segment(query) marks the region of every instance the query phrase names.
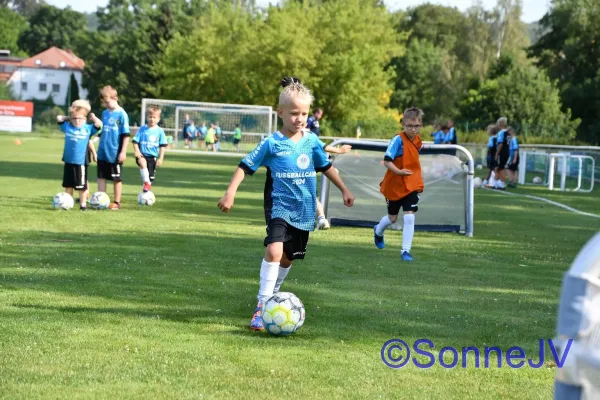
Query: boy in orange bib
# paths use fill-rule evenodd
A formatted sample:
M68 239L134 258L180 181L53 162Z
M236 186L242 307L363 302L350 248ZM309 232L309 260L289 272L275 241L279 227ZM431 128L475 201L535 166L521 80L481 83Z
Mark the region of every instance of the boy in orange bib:
M404 210L403 240L401 256L404 261L412 261L413 259L410 253L414 233L415 215L418 209L419 195L424 188L419 155L422 148L422 143L419 133L422 126L423 112L417 108L410 108L404 111L402 124L404 129L390 140L384 158L384 164L387 169L386 173L380 185L380 190L387 200L388 215L384 216L374 228L374 240L376 247L380 249L384 249L384 232L386 228L397 221L400 208Z

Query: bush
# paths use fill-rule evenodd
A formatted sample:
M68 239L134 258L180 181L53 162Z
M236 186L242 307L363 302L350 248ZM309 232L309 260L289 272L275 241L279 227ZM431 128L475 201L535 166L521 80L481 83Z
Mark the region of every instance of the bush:
M59 115L65 115L65 111L60 108L56 106L52 107L42 112L36 120L37 124L44 125L52 125L56 124L56 117Z

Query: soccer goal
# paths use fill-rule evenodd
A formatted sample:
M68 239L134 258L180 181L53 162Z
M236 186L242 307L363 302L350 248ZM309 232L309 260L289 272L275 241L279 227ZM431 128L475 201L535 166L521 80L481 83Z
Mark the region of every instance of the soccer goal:
M141 106L141 120L145 123L147 107L156 106L161 109L161 120L159 124L164 130L166 134L172 136L176 146L183 140L183 127L185 123L185 107L198 128L204 120L208 127L211 122L219 122L223 134L226 140L223 144L229 143L233 149L231 138L237 122L242 130L242 143L247 143L250 148L259 143L266 136L277 130L277 114L271 106L248 105L219 103L201 102L143 98Z
M558 367L556 374L554 399L559 400L591 400L600 398L600 232L589 241L576 257L570 269L564 276L558 316L557 331L558 360L564 360L564 365Z
M425 144L420 156L425 188L420 197L415 229L427 231L463 233L470 238L473 234L473 219L474 197L473 186L474 164L471 153L460 145L443 145ZM354 206L350 208L344 207L340 192L335 187L331 188L329 181L324 175L321 182L321 198L327 217L332 225L367 227L372 229L387 212L385 200L379 189L379 184L386 171L383 161L388 142L347 139L335 140L331 145L352 145L352 152L335 156L333 166L338 169L346 185L356 196ZM391 229L401 229L402 224L392 224Z
M535 151L522 151L519 162L519 167L518 184L524 184L541 185L546 186L551 190L589 192L593 191L595 178L595 161L592 156L567 152L561 152L551 153Z

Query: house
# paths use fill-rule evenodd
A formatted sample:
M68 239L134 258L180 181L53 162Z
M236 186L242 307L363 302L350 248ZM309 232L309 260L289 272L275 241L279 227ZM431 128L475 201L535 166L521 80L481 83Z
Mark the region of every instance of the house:
M67 101L67 96L71 75L73 73L79 87L79 94L81 99L87 99L87 90L82 88L82 72L85 65L84 61L68 50L63 50L56 47L52 47L42 52L22 61L7 81L11 86L13 94L16 98L23 100L44 100L51 96L56 105L64 106Z
M6 84L8 80L17 69L21 63L24 59L23 58L11 56L10 50L0 50L0 84Z

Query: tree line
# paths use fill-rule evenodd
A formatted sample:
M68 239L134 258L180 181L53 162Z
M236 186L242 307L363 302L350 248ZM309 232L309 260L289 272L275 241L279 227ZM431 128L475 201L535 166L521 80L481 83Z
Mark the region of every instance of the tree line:
M288 1L262 9L250 0L111 0L92 15L50 6L39 0L0 1L0 46L22 55L33 55L52 46L71 49L86 62L83 81L94 107L98 107L98 90L107 83L118 89L123 107L139 122L141 98L150 97L230 103L276 105L279 78L284 75L300 76L314 92L316 105L327 110L321 127L329 134L353 134L358 124L367 137L369 132L394 131L406 106L423 107L428 122L452 119L483 126L503 115L522 133L600 143L597 97L600 92L600 10L584 0L554 0L534 33L537 40L531 44L527 25L521 22L521 0L500 0L491 11L477 4L462 12L455 8L428 4L391 13L380 0L320 0Z

